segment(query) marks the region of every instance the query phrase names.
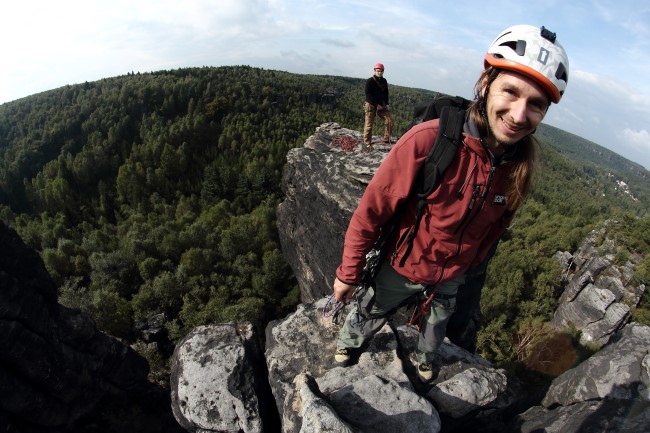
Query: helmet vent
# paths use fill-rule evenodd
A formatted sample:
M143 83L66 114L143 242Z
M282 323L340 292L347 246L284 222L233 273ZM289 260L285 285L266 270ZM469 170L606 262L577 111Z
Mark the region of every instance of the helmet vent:
M526 42L527 41L519 39L521 40L518 40L516 45L515 52L520 56L524 56L526 51Z
M556 71L555 76L558 80L561 80L568 84L568 74L566 69L563 63L560 63Z
M500 46L504 46L509 48L513 51L518 55L520 56L524 56L525 55L526 47L526 41L522 40L517 40L519 41L510 41L500 44Z

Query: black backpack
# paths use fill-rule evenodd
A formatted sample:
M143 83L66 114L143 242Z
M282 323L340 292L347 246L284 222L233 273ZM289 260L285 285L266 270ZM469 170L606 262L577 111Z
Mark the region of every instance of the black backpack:
M417 234L418 227L426 206L426 198L437 188L444 173L456 156L459 146L462 141L462 135L466 114L470 101L458 96L439 95L429 100L418 104L414 108L414 115L413 120L407 130L420 123L440 117L440 128L434 144L414 184L412 194L417 194L420 199L417 206L416 218L413 228L407 232L399 239L398 243L407 242L407 248L401 260L399 265L403 266L412 249L413 240ZM381 264L385 260L389 243L397 227L402 212L398 210L381 229L380 235L372 249L367 255L362 282L369 285L376 276Z
M446 107L453 107L459 109L466 110L472 102L460 96L452 96L439 94L428 100L419 103L414 106L414 110L413 119L406 129L405 132L412 128L414 126L425 121L432 120L441 117L442 110Z

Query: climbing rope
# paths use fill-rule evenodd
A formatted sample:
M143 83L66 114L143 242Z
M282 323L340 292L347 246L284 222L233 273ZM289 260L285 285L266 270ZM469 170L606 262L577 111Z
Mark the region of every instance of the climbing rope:
M322 311L322 315L327 318L332 318L333 323L338 323L341 312L346 304L340 301L335 301L335 297L333 293L328 298L326 303Z
M334 137L332 141L333 145L337 146L345 151L352 151L356 146L360 144L360 140L351 135L346 134L344 135L338 135Z

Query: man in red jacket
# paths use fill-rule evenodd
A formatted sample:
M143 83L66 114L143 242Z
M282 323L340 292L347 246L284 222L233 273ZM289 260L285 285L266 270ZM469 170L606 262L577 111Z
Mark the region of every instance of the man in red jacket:
M475 84L475 98L467 112L462 143L454 160L445 172L439 186L427 199L427 207L418 227L411 251L402 266L399 262L405 251L404 234L414 229L417 198L410 195L411 188L435 140L439 126L438 119L418 124L403 135L378 169L363 195L346 232L342 262L337 269L333 289L336 301L349 302L361 280L366 257L378 236L381 228L398 209L403 209L396 234L390 244L388 257L362 301L373 298L372 308L367 315L353 308L340 332L335 359L338 365L348 365L352 353L385 324L388 315L414 295L435 293L421 328L417 347L418 373L422 381L431 381L434 352L442 344L448 319L455 310L456 294L466 275L485 260L491 248L503 233L528 192L535 161L535 141L532 135L543 119L551 103L558 103L566 89L569 63L565 50L556 40L555 34L546 29L528 25L517 25L504 30L491 44L484 58L484 70Z

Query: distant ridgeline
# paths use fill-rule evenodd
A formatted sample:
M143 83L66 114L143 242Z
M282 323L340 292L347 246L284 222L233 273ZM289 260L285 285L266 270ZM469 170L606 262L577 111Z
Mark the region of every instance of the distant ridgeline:
M639 184L640 190L647 189L650 184L650 173L644 167L637 163L629 160L614 152L602 146L583 138L546 124L541 124L536 133L536 137L549 143L553 149L564 155L569 159L577 162L590 163L612 171L624 177L629 177L629 181L634 184Z
M192 68L122 76L66 86L0 105L0 218L14 229L27 244L39 252L58 289L59 303L82 310L95 320L99 328L130 343L143 340L143 325L153 318L173 344L198 325L246 320L261 328L271 320L286 315L299 301L299 286L281 250L276 225L276 210L284 195L280 185L289 149L302 146L318 126L329 121L358 132L363 128L363 78L306 75L240 66ZM586 234L603 220L622 216L647 218L650 196L649 172L607 150L544 124L537 132L542 142L542 169L521 214L516 218L517 242L505 245L515 254L526 247L541 257L552 257L556 251L574 251ZM391 107L396 120L394 134L397 138L410 121L414 104L434 96L435 92L391 85ZM154 367L164 369L167 343L154 346L136 345ZM643 241L643 235L633 232L624 235ZM522 282L532 277L522 270Z

